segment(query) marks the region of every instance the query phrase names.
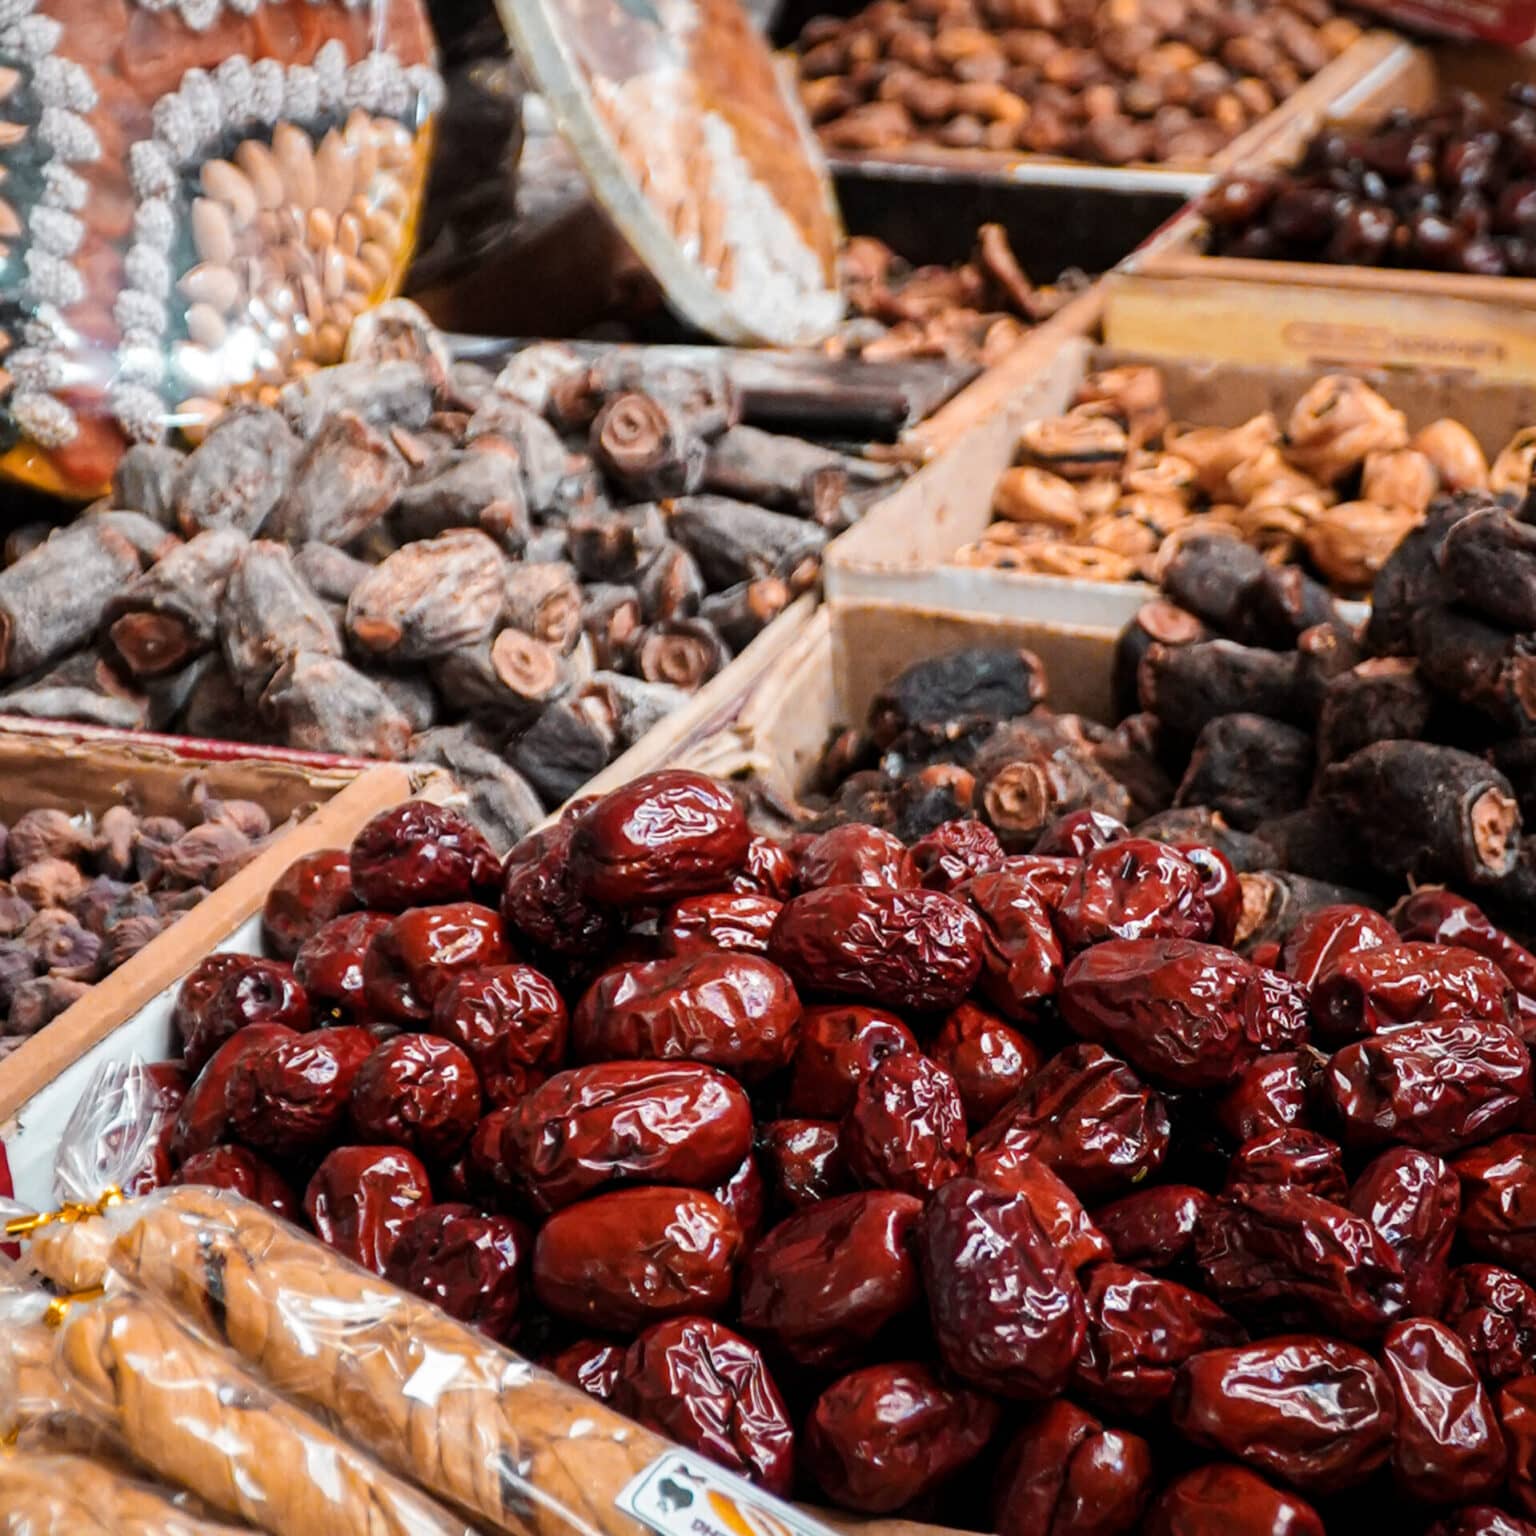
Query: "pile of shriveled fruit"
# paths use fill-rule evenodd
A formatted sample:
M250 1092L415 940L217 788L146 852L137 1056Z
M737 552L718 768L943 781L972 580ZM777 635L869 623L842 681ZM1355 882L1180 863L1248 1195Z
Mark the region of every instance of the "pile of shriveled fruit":
M953 557L960 564L1100 580L1157 579L1184 539L1213 532L1244 540L1274 562L1301 562L1343 595L1366 591L1385 560L1438 494L1465 490L1524 491L1536 449L1536 432L1522 431L1489 463L1478 440L1463 424L1445 417L1410 435L1404 414L1359 378L1333 375L1320 378L1298 399L1283 426L1268 410L1233 427L1177 425L1170 420L1163 377L1155 367L1133 365L1088 375L1066 415L1029 422L1019 437L1016 466L1004 472L993 492L994 523Z
M347 852L303 859L274 890L265 918L272 959L214 956L187 978L176 1008L191 1087L159 1068L167 1120L158 1177L229 1186L308 1220L329 1243L521 1347L616 1406L770 1487L866 1512L902 1511L1002 1533L1319 1532L1370 1516L1451 1533L1531 1533L1536 1507L1536 1111L1526 1039L1536 961L1460 903L1420 891L1389 919L1363 906L1309 910L1259 955L1234 951L1243 888L1215 849L1155 843L1092 811L1067 817L1015 857L977 820L943 824L910 847L872 826L845 825L780 846L755 836L733 791L694 773L662 772L576 809L498 862L454 814L415 802L377 816Z

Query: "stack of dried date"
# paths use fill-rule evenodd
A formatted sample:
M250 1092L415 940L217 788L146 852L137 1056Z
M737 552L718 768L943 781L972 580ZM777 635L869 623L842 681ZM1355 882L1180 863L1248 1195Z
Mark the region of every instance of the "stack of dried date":
M1161 370L1138 364L1088 374L1067 414L1028 422L1020 435L1015 464L997 480L991 505L997 521L952 557L957 564L1097 580L1157 579L1185 539L1215 532L1241 538L1274 562L1301 562L1343 595L1367 592L1383 562L1441 492L1525 489L1536 435L1523 429L1490 463L1475 435L1460 422L1442 417L1410 436L1405 415L1359 377L1326 374L1301 393L1282 423L1268 410L1236 426L1193 426L1171 421Z
M851 18L821 17L808 23L799 41L803 100L826 145L837 150L894 149L912 143L1061 155L1107 164L1206 160L1263 117L1359 37L1360 28L1325 0L1034 0L876 0Z
M779 846L754 835L733 791L700 775L668 771L571 810L498 865L484 841L452 812L412 803L376 817L350 849L295 864L267 904L268 960L221 954L191 973L175 1006L187 1062L156 1070L167 1120L156 1178L234 1188L308 1223L333 1246L518 1346L623 1411L770 1487L869 1513L900 1511L1013 1536L1142 1530L1191 1536L1347 1530L1368 1511L1412 1530L1530 1536L1536 1517L1536 1108L1526 1039L1536 961L1453 897L1420 891L1389 920L1362 905L1313 909L1260 958L1231 949L1243 899L1229 863L1210 845L1155 843L1092 811L1068 816L1015 856L978 820L944 823L909 847L877 828L847 824Z
M0 710L270 743L372 758L434 760L478 790L477 809L506 846L684 700L818 577L821 548L897 471L737 423L737 398L718 372L680 367L637 350L591 365L553 344L521 354L498 379L472 365L450 366L438 338L411 306L393 304L353 328L352 361L290 385L275 408L248 406L225 415L192 453L145 445L125 455L106 506L34 547L22 536L0 581Z
M1492 276L1536 276L1536 86L1524 82L1511 86L1503 103L1462 93L1419 115L1397 109L1366 134L1328 127L1312 141L1296 171L1271 175L1236 175L1217 186L1203 201L1213 252L1236 257L1432 269Z
M113 805L97 815L70 815L58 809L33 809L0 828L0 1056L85 995L92 985L132 958L164 929L246 865L269 842L274 830L267 812L253 801L216 799L194 785L186 820L164 815L141 815L128 804Z

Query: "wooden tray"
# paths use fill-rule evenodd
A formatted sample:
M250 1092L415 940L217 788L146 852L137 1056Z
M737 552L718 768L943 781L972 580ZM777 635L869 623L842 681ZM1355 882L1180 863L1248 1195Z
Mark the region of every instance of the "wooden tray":
M997 476L1012 463L1020 428L1029 420L1065 410L1085 372L1122 362L1153 362L1162 368L1174 420L1210 425L1235 425L1268 408L1281 418L1317 376L1317 368L1231 359L1098 345L1093 305L1042 329L961 398L978 407L967 416L930 422L928 439L934 450L928 463L833 545L825 565L826 591L833 600L903 602L931 608L1118 630L1154 592L1148 583L1091 581L951 565L950 557L992 523L991 496ZM1521 428L1536 423L1536 371L1523 382L1468 379L1460 373L1362 368L1359 374L1407 414L1411 430L1447 414L1459 418L1476 434L1491 457ZM1363 605L1345 603L1345 612L1363 616Z
M1205 255L1208 228L1197 209L1190 209L1158 245L1135 254L1106 281L1104 332L1109 344L1133 350L1295 366L1369 366L1454 370L1483 379L1520 381L1536 377L1536 279L1502 278L1300 262L1256 261ZM1450 91L1463 90L1497 98L1510 83L1536 80L1536 55L1448 42L1429 50L1401 45L1334 99L1324 119L1346 129L1372 126L1393 108L1425 109ZM1265 170L1295 163L1311 136L1291 127L1232 166Z

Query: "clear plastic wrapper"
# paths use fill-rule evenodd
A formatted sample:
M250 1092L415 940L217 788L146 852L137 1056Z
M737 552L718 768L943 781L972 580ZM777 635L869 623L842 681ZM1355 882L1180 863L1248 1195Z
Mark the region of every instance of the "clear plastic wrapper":
M262 396L295 375L340 359L351 319L395 290L410 256L442 85L422 0L144 0L123 10L79 0L15 0L0 18L0 450L0 473L51 492L86 497L104 492L125 447L208 421L224 404Z

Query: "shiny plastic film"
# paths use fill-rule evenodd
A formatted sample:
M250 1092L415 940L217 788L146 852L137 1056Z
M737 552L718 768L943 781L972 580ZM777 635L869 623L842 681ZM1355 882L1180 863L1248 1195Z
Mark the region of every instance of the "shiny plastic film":
M227 405L271 397L284 382L341 358L352 318L396 291L410 255L442 88L423 0L28 0L0 7L0 371L0 475L52 492L86 498L103 492L126 447L201 429Z
M797 100L743 7L734 0L576 0L556 6L541 0L497 0L518 58L548 99L564 136L578 155L597 198L685 319L723 340L738 343L804 344L826 338L842 317L836 270L838 228L827 177Z
M693 1536L828 1536L826 1528L773 1497L677 1448L423 1302L370 1275L259 1206L226 1192L177 1186L109 1207L98 1221L112 1236L107 1291L150 1294L198 1329L211 1361L227 1349L263 1384L335 1425L378 1461L464 1513L478 1529L516 1536L664 1536L688 1531Z
M114 1280L107 1289L64 1298L1 1296L0 1387L4 1387L5 1434L24 1450L37 1444L80 1443L91 1431L165 1485L192 1494L211 1510L277 1536L474 1536L470 1528L424 1493L394 1477L302 1410L268 1390L224 1352L198 1336L164 1304Z

